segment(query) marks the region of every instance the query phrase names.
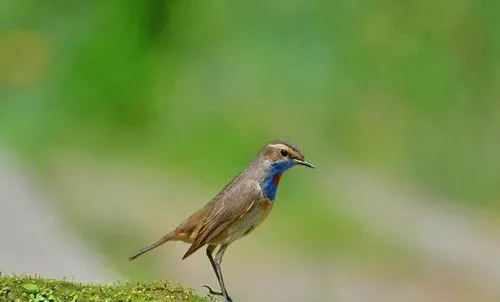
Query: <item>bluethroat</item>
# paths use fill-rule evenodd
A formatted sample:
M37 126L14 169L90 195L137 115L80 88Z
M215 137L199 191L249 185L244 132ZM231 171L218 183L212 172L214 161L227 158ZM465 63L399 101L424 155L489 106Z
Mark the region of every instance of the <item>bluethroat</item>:
M169 241L182 241L192 244L181 259L185 259L202 247L207 245L206 254L214 270L222 292L216 292L206 285L210 293L223 296L226 302L232 301L225 287L221 267L222 258L229 245L234 241L250 233L267 217L272 208L276 194L278 184L283 173L290 168L296 165L302 165L307 167L314 168L313 164L305 160L304 156L296 146L282 141L272 141L264 146L253 160L235 177L209 202L202 208L190 216L176 228L157 241L133 254L128 260L132 260L145 253ZM212 256L217 247L219 247L215 257Z

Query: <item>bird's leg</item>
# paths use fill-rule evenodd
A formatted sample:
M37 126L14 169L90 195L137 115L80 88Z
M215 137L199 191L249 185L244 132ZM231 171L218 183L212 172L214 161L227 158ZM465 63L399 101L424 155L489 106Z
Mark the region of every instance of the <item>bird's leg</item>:
M220 278L217 270L215 261L213 258L212 254L216 247L215 245L209 245L206 250L206 254L213 268L219 283L220 285ZM210 294L219 295L223 296L222 295L222 292L216 292L211 289L208 285L202 285L208 289Z
M222 259L225 252L229 244L225 244L221 245L215 257L216 270L217 270L220 277L219 281L223 297L224 297L226 302L232 302L232 300L229 296L225 287L221 268Z
M211 256L216 246L212 245L209 245L206 251L208 257L216 275L222 292L215 292L209 287L205 285L206 288L209 289L209 293L217 295L222 295L226 302L232 302L232 300L229 296L225 287L222 274L221 265L223 255L229 244L223 244L219 249L216 255L215 259Z

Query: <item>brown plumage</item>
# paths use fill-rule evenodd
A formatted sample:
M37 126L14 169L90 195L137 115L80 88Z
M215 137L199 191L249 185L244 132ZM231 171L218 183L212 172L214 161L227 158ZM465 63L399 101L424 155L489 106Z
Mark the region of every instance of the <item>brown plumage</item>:
M202 247L208 245L207 254L217 276L222 292L218 294L209 288L211 293L223 295L226 301L231 301L224 285L220 265L224 252L230 243L248 234L266 218L271 211L278 183L283 172L296 164L313 167L309 162L305 161L304 156L296 146L282 141L272 141L264 146L253 160L234 178L209 202L202 208L190 216L176 228L157 241L133 254L128 260L132 260L145 253L169 241L182 241L192 244L181 259L185 259ZM212 254L217 246L220 246L214 261Z

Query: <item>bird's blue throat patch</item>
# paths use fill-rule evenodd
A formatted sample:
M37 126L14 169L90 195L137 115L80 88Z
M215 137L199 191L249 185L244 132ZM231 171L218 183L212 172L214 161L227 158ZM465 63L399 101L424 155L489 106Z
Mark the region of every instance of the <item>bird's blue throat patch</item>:
M279 182L282 174L294 165L294 162L286 160L282 161L278 161L271 164L270 168L268 173L261 184L261 187L263 191L264 196L271 200L274 200Z

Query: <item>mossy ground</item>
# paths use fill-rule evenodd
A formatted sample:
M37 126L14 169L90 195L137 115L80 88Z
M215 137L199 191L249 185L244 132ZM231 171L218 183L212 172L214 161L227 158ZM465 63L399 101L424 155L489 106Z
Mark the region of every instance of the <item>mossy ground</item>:
M183 301L197 302L216 301L210 297L202 297L194 294L193 290L184 288L177 284L167 281L158 281L143 283L105 284L90 284L76 283L64 280L60 280L44 279L36 277L20 276L0 276L0 302L8 301L11 302L15 301L42 302L63 302L67 301L72 302L105 301L109 302L118 301L160 301L164 302Z

